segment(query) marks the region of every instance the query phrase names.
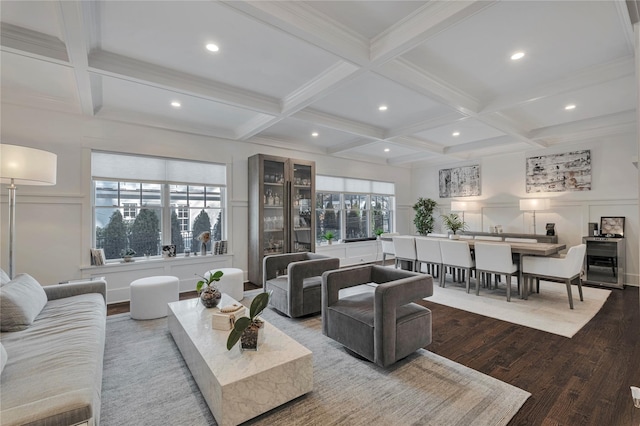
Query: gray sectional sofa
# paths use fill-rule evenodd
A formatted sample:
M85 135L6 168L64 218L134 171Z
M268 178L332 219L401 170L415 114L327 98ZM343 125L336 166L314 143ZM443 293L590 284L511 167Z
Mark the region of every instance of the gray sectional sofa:
M0 270L2 281L0 285L0 317L2 330L0 334L2 369L0 376L0 422L3 426L18 425L99 425L101 389L106 322L106 282L101 280L78 283L42 286L28 275L22 274L11 280Z

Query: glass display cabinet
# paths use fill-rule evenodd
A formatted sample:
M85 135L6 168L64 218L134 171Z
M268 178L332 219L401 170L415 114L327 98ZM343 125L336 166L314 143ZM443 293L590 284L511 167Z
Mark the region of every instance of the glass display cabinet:
M315 166L315 162L260 154L249 157L249 281L259 286L263 285L263 269L262 260L266 255L297 252L315 252L315 246Z

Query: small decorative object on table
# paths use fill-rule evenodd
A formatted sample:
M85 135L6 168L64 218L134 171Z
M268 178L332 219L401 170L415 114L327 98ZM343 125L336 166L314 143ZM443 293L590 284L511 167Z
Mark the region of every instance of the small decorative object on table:
M137 255L136 254L136 253L133 249L129 248L125 249L123 249L120 253L123 258L124 262L132 262L133 260L133 256Z
M374 231L374 232L378 240L379 240L381 236L384 232L384 230L379 228Z
M163 245L162 248L162 257L165 258L171 258L176 257L176 246L175 244L171 244L169 245Z
M210 232L209 231L205 231L201 233L200 233L197 238L201 243L201 255L206 255L207 249L207 245L211 238Z
M250 307L250 317L245 317L237 318L233 328L230 333L227 342L227 349L231 350L236 343L240 340L241 346L241 350L249 350L258 351L258 344L260 340L259 335L263 330L264 323L261 319L257 318L267 306L272 292L264 292L257 295L253 300Z
M219 303L222 297L222 293L218 290L219 289L211 284L214 282L218 282L223 275L223 271L216 271L215 273L209 274L208 278L201 277L204 278L197 282L196 289L199 295L200 299L204 306L208 308L212 308L216 307ZM206 288L202 288L206 285Z

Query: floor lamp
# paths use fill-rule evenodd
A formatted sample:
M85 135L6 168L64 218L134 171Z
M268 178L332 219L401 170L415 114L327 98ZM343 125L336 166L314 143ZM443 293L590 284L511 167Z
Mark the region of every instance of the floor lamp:
M57 169L57 156L51 152L15 145L0 144L0 182L9 184L9 277L14 278L15 223L16 185L55 185Z
M519 201L520 211L533 211L533 234L536 235L536 221L535 217L536 211L547 210L550 208L550 199L524 199Z

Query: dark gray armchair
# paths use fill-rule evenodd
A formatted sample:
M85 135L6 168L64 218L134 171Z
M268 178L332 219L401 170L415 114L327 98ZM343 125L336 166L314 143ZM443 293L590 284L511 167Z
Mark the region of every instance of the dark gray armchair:
M326 272L322 276L322 325L324 334L340 343L350 350L382 367L390 365L432 342L432 319L430 310L413 302L433 294L433 278L429 275L400 270L374 265L366 265ZM368 283L378 283L365 292L339 297L339 290Z
M292 253L266 256L263 260L264 281L263 285L264 291L273 291L270 301L270 306L292 318L321 312L321 294L322 274L326 271L339 268L339 259L312 253Z

